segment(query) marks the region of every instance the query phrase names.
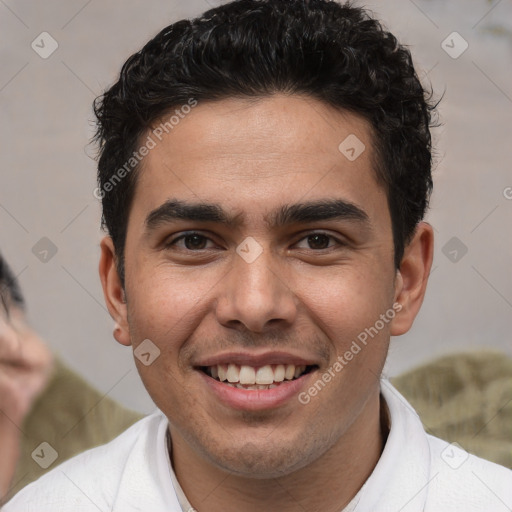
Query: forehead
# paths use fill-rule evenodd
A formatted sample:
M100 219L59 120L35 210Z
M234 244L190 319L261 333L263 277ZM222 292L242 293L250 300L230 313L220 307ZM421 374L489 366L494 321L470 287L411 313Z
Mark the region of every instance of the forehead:
M243 215L259 214L274 208L278 205L338 196L355 204L367 203L367 208L374 211L379 201L386 203L385 192L377 182L373 166L372 130L367 122L359 116L334 109L317 100L301 96L276 95L257 99L229 99L212 102L199 103L176 123L167 125L167 134L158 123L143 138L151 137L155 145L142 162L131 213L135 215L154 209L172 196L198 201L220 202Z

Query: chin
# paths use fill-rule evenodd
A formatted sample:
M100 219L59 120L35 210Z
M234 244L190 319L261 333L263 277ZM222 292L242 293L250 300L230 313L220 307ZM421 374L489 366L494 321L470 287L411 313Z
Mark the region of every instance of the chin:
M258 443L252 441L240 443L238 446L234 443L223 451L214 453L209 452L208 456L213 464L223 470L244 478L261 479L277 478L289 475L311 463L315 459L313 447L298 441L292 443L270 442L266 439Z

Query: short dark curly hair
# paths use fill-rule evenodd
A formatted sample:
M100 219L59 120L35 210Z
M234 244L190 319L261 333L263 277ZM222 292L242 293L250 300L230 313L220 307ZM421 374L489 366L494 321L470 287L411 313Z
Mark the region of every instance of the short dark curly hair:
M103 216L102 223L112 238L116 252L119 273L124 284L124 250L128 216L137 180L138 162L132 159L134 152L150 128L175 108L196 101L213 101L233 97L263 97L278 93L308 95L334 108L358 114L372 125L376 177L386 190L392 225L395 264L398 269L405 249L426 210L432 188L431 116L435 107L431 102L432 95L424 89L415 71L409 50L403 46L364 9L327 0L237 0L205 12L200 18L179 21L165 28L125 62L117 82L93 103L98 125L95 139L99 144L97 197L102 198Z

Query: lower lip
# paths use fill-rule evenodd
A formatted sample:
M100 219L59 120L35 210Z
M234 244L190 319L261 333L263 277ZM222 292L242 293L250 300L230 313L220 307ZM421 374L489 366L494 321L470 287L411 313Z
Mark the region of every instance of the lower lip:
M219 399L231 408L249 410L262 410L275 408L284 404L300 392L305 386L306 380L313 372L311 372L291 381L284 381L279 385L271 389L255 390L244 390L228 385L210 377L198 369L199 373L209 387Z

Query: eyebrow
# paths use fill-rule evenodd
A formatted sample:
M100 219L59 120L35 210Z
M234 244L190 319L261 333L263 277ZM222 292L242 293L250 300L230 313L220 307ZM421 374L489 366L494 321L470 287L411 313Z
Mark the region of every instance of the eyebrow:
M370 220L366 212L355 204L339 199L331 199L285 205L265 216L265 222L271 229L297 223L310 223L329 220L350 220L369 226ZM180 220L217 223L226 225L231 228L235 228L243 223L243 214L232 215L225 211L220 205L212 203L191 203L176 199L170 199L154 210L150 212L145 221L146 228L149 232L163 224Z

